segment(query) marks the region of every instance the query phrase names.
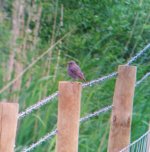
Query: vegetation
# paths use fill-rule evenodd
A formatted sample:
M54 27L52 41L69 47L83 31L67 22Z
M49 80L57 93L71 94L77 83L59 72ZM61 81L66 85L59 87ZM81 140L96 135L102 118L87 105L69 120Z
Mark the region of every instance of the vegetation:
M149 0L128 0L124 1L114 0L63 0L26 0L2 0L0 3L0 49L1 53L0 58L0 97L1 101L6 101L19 102L21 111L40 100L56 91L58 86L58 82L62 80L70 80L66 73L66 65L69 60L74 60L78 62L85 74L87 81L103 76L117 70L118 65L124 64L133 56L142 49L150 42L150 5ZM19 122L16 145L18 151L36 141L47 133L56 128L57 116L57 98L53 102L34 112ZM79 152L105 152L107 148L109 129L110 112L108 112L81 124L80 129L79 148ZM150 96L150 88L149 86L150 78L149 78L136 88L135 93L133 110L132 131L131 141L135 140L147 130L150 119L150 104L149 100ZM111 104L112 100L115 82L115 78L103 83L84 89L82 94L81 117L89 113L97 110ZM149 71L150 65L150 50L142 56L142 57L132 64L137 66L137 81ZM41 145L33 151L38 152L53 152L55 148L55 137L53 139Z

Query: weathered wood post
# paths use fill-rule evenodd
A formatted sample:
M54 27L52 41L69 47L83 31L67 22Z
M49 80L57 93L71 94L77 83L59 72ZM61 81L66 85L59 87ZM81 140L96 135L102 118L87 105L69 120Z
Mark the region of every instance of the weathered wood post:
M58 109L58 116L57 129L58 129L56 145L56 152L78 152L78 140L79 128L80 110L80 105L81 91L82 87L81 83L77 82L67 82L63 81L59 83L59 95L58 100L59 98Z
M17 124L18 114L18 107L19 109L18 103L11 103L1 102L0 105L0 152L14 152L14 148L16 135Z
M135 66L121 65L118 69L118 76L116 82L115 90L113 100L113 108L111 118L111 124L109 136L108 151L109 152L118 152L123 148L127 146L130 142L130 133L132 114L132 106L133 102L134 92L136 77L136 68Z

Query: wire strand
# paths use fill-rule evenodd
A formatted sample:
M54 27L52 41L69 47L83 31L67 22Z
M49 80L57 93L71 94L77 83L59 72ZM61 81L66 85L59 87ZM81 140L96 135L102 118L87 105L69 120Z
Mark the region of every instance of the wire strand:
M142 83L146 78L150 76L150 72L147 72L140 80L136 82L136 86Z
M38 103L31 106L24 111L20 113L19 112L18 118L20 119L31 113L32 111L38 109L44 105L51 101L54 101L51 99L54 99L57 95L58 97L58 91L56 92L42 100L38 102Z
M142 50L138 53L136 54L138 55L136 55L130 59L127 63L127 65L129 65L139 58L141 56L148 50L150 49L150 42L149 44L145 46L143 50Z
M80 118L80 122L83 122L88 120L99 115L108 111L112 109L113 106L111 105L108 106L103 108L99 110L89 114L87 116Z
M45 141L49 140L50 139L54 136L55 136L57 132L56 128L55 130L47 134L42 138L35 143L31 144L28 148L23 149L23 151L21 152L28 152L32 150L41 144Z
M55 129L55 130L47 134L35 143L31 144L29 147L24 149L23 152L28 152L32 150L43 143L44 142L50 139L57 134L57 129ZM99 110L94 112L95 113L91 113L84 117L80 118L80 122L84 122L92 118L97 116L110 110L111 108L112 110L112 106L109 106L105 107Z
M117 72L114 72L110 74L99 78L94 80L89 81L91 82L83 83L82 86L83 88L94 85L95 84L102 82L108 79L110 79L116 76L117 74Z

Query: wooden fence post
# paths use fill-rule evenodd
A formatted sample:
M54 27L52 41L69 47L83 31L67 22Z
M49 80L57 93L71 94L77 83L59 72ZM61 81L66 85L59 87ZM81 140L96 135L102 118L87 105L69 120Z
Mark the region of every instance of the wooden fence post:
M14 152L15 139L16 135L17 124L18 116L18 107L19 109L18 103L11 103L1 102L0 105L0 152Z
M81 91L82 87L81 83L77 82L66 82L64 81L59 83L59 93L58 114L58 118L57 127L58 131L57 133L56 148L56 152L78 152L78 140L79 128L80 110L80 105Z
M130 133L132 114L132 106L133 102L134 92L136 77L136 68L135 66L121 65L118 69L118 76L116 82L115 90L113 100L113 108L111 118L111 124L109 136L108 151L109 152L118 152L123 148L127 146L130 142Z

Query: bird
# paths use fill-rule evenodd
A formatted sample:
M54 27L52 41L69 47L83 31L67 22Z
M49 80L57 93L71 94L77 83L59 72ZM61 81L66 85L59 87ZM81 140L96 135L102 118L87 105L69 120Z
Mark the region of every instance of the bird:
M83 73L80 68L75 61L69 61L68 64L68 68L67 69L68 75L74 79L75 80L79 79L82 80L86 81Z

